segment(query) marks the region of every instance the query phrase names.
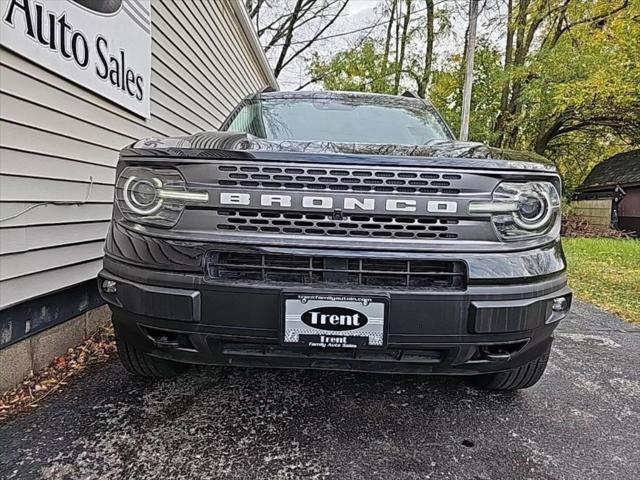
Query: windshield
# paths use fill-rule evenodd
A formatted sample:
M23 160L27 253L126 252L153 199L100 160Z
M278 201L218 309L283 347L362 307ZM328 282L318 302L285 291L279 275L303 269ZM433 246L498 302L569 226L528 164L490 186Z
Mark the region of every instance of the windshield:
M302 141L419 145L435 140L452 139L436 111L427 106L390 97L381 97L374 100L370 97L360 98L346 97L344 98L313 98L265 99L248 101L237 113L226 130L247 133L258 137L276 141L292 140Z

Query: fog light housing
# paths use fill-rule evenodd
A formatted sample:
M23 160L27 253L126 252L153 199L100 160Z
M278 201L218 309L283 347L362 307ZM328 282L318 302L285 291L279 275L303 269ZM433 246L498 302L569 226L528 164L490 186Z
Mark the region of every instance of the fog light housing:
M104 280L102 283L102 289L105 293L114 294L117 292L117 285L116 281L110 280Z
M568 309L569 303L566 298L567 297L558 297L553 300L552 309L555 312L564 312Z

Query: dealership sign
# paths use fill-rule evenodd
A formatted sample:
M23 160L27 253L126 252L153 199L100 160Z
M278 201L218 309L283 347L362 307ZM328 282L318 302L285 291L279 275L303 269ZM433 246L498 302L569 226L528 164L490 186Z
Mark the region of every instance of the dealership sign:
M38 64L146 118L150 116L150 65L151 49L150 0L1 0L2 16L0 24L0 37L2 45Z

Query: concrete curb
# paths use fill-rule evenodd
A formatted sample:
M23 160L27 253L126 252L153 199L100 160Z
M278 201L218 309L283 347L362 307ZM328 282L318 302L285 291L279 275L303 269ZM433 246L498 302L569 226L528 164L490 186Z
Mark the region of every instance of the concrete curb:
M53 327L0 350L0 394L11 389L21 382L31 371L35 372L45 367L57 357L67 352L69 348L75 347L91 336L100 326L108 324L111 319L111 313L108 306L104 305Z

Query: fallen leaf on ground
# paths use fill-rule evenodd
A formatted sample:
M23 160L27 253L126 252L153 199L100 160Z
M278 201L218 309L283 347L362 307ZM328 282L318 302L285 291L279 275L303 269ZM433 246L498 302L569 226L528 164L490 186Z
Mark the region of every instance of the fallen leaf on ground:
M67 385L68 378L79 373L89 366L107 361L116 354L116 349L113 330L111 325L101 328L91 337L82 344L74 348L70 348L66 354L56 358L50 365L38 372L32 372L15 388L0 395L0 423L27 409L36 408L44 398L61 387Z

